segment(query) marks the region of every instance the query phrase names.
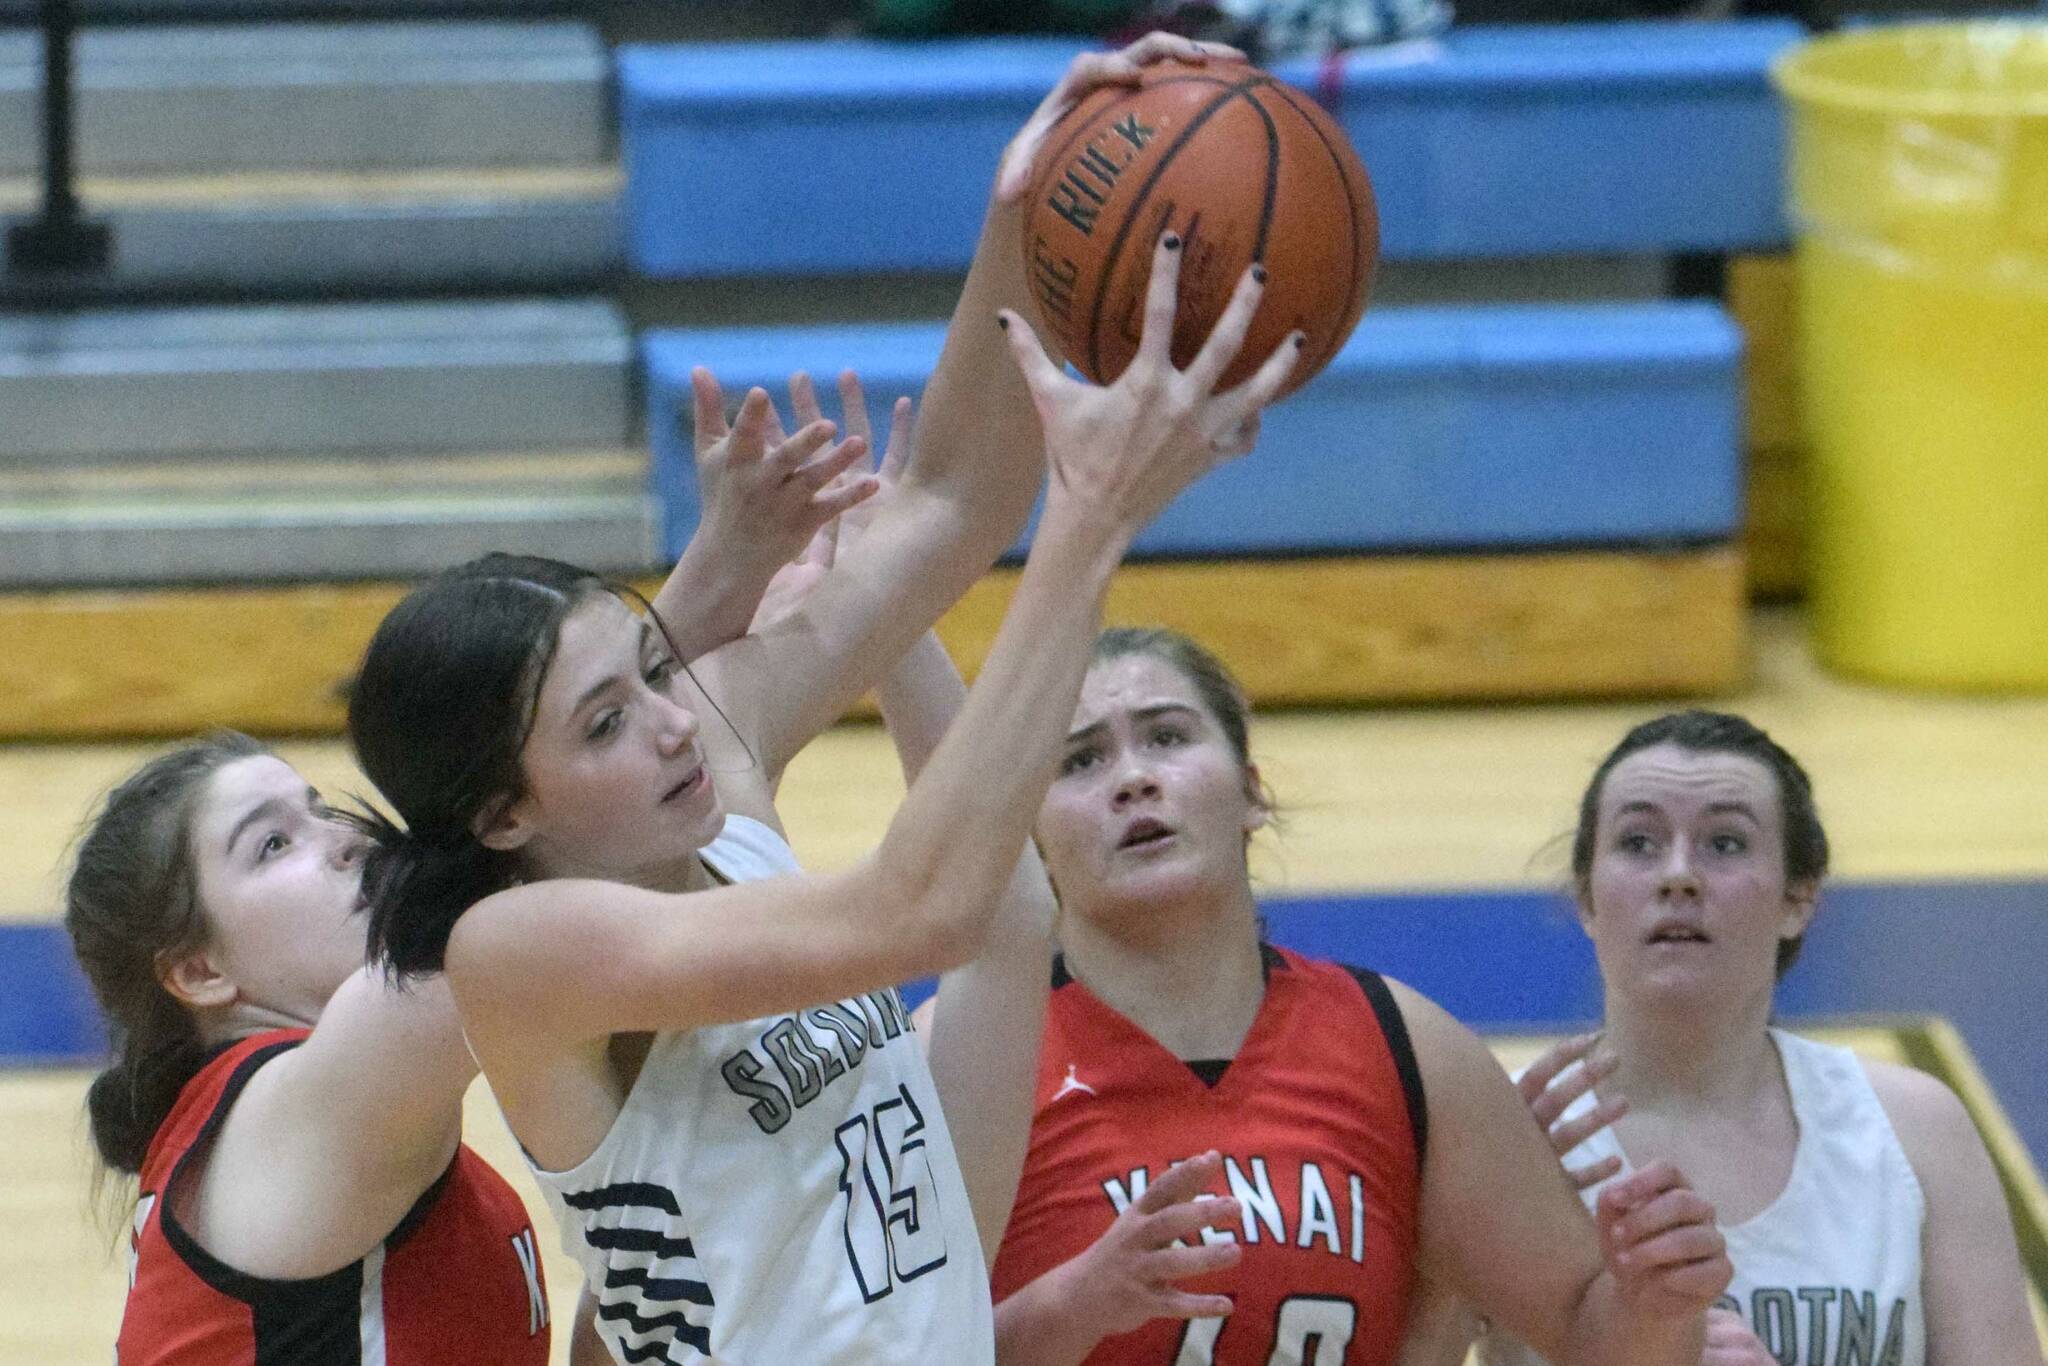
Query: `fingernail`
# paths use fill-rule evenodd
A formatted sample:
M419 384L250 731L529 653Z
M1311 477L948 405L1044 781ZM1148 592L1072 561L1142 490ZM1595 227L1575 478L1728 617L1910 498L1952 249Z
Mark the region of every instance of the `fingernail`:
M1178 251L1182 244L1179 235L1169 232L1162 238L1161 245L1168 251Z
M1263 285L1267 279L1267 270L1262 264L1255 263L1251 268L1251 275L1255 282Z

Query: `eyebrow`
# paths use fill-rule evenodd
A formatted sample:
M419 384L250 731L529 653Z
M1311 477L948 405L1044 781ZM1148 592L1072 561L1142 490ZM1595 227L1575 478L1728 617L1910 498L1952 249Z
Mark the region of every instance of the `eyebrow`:
M1706 808L1707 814L1739 814L1760 825L1762 821L1748 803L1734 800L1725 800L1710 803ZM1660 814L1660 809L1653 803L1639 799L1621 805L1613 812L1616 818L1639 813Z
M620 682L623 676L615 673L607 675L584 692L576 701L570 712L571 718L579 714L595 699ZM640 652L644 650L651 635L651 627L644 619L639 626L639 636L636 642L636 661Z
M1165 702L1138 708L1129 714L1139 722L1155 719L1164 715L1178 713L1194 716L1200 715L1194 707L1179 702ZM1071 745L1079 742L1106 728L1109 722L1106 718L1074 731L1066 737L1065 743Z
M231 830L225 845L225 853L231 856L239 839L250 828L269 818L281 817L286 811L286 801L280 797L273 797L260 802L242 817Z

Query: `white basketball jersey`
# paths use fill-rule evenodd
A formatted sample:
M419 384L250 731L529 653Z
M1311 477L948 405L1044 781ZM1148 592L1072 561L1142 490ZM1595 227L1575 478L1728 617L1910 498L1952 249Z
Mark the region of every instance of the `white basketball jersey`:
M1921 1257L1924 1201L1920 1185L1860 1062L1852 1052L1770 1030L1780 1053L1800 1134L1788 1185L1765 1210L1740 1225L1722 1227L1735 1275L1719 1307L1739 1313L1771 1354L1784 1365L1852 1363L1856 1366L1925 1366ZM1567 1165L1578 1167L1612 1156L1622 1159L1621 1179L1631 1169L1611 1130L1602 1130L1566 1156ZM1485 1339L1483 1356L1490 1366L1528 1366L1542 1359L1497 1332ZM1595 1101L1589 1094L1573 1104L1566 1115L1583 1114ZM1581 1192L1589 1210L1597 1199L1597 1187Z
M617 1121L590 1157L569 1172L534 1172L599 1303L598 1328L615 1358L625 1362L788 1364L993 1361L993 1321L983 1256L948 1131L902 998L892 989L774 1017L657 1036ZM738 882L799 871L787 844L760 822L733 815L702 857L723 876Z

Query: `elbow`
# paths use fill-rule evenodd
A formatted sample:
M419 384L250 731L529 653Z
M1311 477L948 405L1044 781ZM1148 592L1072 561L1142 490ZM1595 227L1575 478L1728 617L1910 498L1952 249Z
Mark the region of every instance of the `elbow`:
M887 925L890 939L898 948L905 976L923 976L951 971L979 957L989 936L997 893L964 885L974 881L931 871L921 876L878 867L878 901L886 910L881 923Z

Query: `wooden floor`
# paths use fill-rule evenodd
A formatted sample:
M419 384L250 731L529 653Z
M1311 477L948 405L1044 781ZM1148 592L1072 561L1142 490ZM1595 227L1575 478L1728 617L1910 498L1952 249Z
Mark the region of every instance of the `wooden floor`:
M1256 863L1265 891L1294 893L1546 885L1562 881L1564 836L1590 768L1627 725L1663 708L1606 704L1406 708L1265 716L1254 731L1254 750L1283 805L1284 826ZM1752 684L1718 704L1748 713L1789 746L1811 769L1844 879L2048 877L2048 698L1946 698L1880 691L1827 678L1813 667L1792 614L1762 616ZM80 1107L83 1073L20 1072L0 1077L0 1249L0 1366L64 1366L106 1362L125 1280L110 1235L91 1223ZM95 797L151 750L149 746L0 747L0 918L40 920L54 916L63 851ZM783 789L783 807L800 855L817 868L843 863L876 841L901 785L881 735L859 726L826 736L794 766ZM283 751L330 793L361 786L336 743L282 745ZM482 1092L472 1095L473 1139L509 1175L521 1168ZM564 1304L575 1275L556 1253L548 1268Z

